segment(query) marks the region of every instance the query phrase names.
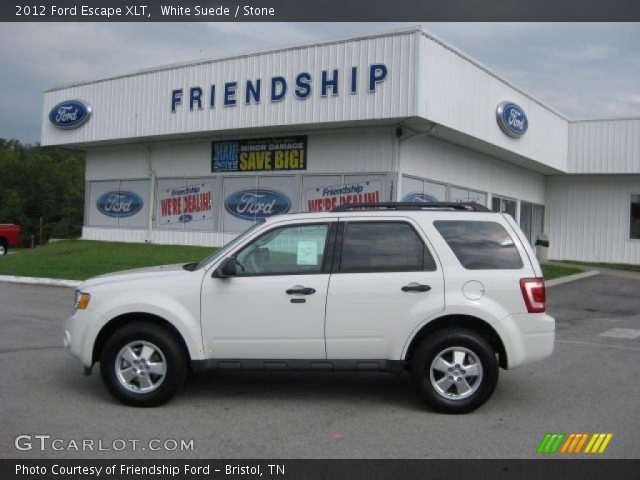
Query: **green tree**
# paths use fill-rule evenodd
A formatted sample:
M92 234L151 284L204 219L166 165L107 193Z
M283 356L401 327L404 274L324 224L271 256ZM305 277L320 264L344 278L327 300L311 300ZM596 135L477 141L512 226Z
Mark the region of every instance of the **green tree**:
M43 217L43 242L50 238L71 238L80 236L83 222L84 184L84 153L64 149L44 148L37 145L25 145L14 139L10 140L0 139L0 223L14 223L21 226L23 241L28 245L32 234L38 241L39 227L39 218Z

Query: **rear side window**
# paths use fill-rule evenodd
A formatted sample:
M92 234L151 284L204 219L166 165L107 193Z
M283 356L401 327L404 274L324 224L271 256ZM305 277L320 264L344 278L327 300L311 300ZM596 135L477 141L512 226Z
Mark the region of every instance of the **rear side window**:
M523 267L522 260L513 240L503 226L496 222L484 221L435 221L434 225L453 251L464 268L473 270L486 269L519 269Z
M409 224L400 222L355 222L346 224L344 228L340 266L339 271L343 273L388 272L435 270L435 262L425 245L417 233Z

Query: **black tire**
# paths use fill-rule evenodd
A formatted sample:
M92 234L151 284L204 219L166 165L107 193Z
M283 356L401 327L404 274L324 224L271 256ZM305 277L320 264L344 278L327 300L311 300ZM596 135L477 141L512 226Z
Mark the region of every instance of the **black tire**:
M456 328L451 328L434 332L423 339L412 357L411 372L413 382L423 400L432 408L437 411L447 413L465 413L475 410L486 402L492 395L496 387L499 374L498 363L495 352L487 340L478 333L468 330ZM465 377L468 372L462 369L457 369L454 362L451 373L441 374L439 370L434 370L433 378L436 383L441 380L445 381L440 388L444 390L448 383L445 376L452 382L448 390L442 393L437 390L432 381L431 365L442 352L446 352L444 357L453 359L454 352L447 351L457 347L463 352L472 352L464 357L466 362L471 362L475 358L481 366L481 370L476 366L473 371L481 371L481 375ZM463 378L465 385L472 385L471 389L461 395L456 382L458 378ZM468 367L469 372L473 367Z
M103 381L107 389L115 398L128 405L140 407L149 407L161 405L173 397L183 384L188 372L188 360L184 347L171 331L156 324L145 322L135 322L116 330L106 342L102 350L100 358L100 370ZM146 372L143 368L139 369L151 380L151 374L158 384L153 390L145 393L134 391L125 387L119 378L116 369L116 359L121 349L133 342L145 342L159 349L160 353L164 356L165 372L163 377ZM162 361L158 353L154 353L156 361Z
M4 256L8 254L8 249L9 251L8 244L4 239L0 239L0 256Z

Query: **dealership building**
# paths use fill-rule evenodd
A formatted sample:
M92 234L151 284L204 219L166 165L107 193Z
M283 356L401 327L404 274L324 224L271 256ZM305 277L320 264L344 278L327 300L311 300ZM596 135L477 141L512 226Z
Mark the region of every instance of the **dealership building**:
M549 235L549 258L640 264L640 119L571 120L462 53L417 28L154 68L130 74L52 88L44 93L41 144L86 151L86 179L83 239L220 246L261 218L288 212L326 211L346 202L397 201L474 201L513 215L533 244L541 232Z

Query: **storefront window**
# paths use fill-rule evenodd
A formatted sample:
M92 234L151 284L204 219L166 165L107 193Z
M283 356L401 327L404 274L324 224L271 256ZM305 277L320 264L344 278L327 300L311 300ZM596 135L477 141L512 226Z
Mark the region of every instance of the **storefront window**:
M544 206L522 201L520 211L520 226L523 231L532 245L534 244L538 236L543 232L544 226Z
M469 201L469 193L468 189L465 189L457 187L449 187L449 201L457 203L465 203Z
M516 217L517 205L517 201L512 199L505 198L493 195L492 200L492 211L506 213L510 215L515 219Z
M446 201L453 202L475 202L486 206L487 193L473 190L462 187L458 187L420 179L418 178L403 176L402 181L402 195L401 200L405 202L442 202Z
M480 204L486 206L486 197L487 197L486 193L472 190L469 190L469 201L471 202L475 202Z
M271 216L299 211L298 201L299 187L297 176L243 176L241 177L224 177L223 182L223 232L228 233L242 232L253 223L261 221Z
M443 202L446 198L446 186L442 184L426 181L418 178L403 176L402 181L402 194L401 201L406 202Z
M473 202L478 203L482 205L486 205L486 194L483 192L475 191L457 187L450 186L449 189L449 201L454 202Z
M207 231L214 231L215 217L214 193L216 193L215 177L207 178L187 178L157 179L156 193L155 228L161 229Z
M330 211L339 206L346 203L377 203L385 200L386 184L386 176L382 175L307 175L303 177L302 210L311 212Z
M636 194L631 196L630 212L630 239L640 239L640 194Z
M446 194L446 189L445 185L433 182L425 181L423 185L423 192L426 196L434 198L438 201L444 201Z
M88 196L89 204L87 208L87 225L93 227L145 228L148 223L150 188L150 180L115 180L113 181L95 181L89 182L89 192Z

